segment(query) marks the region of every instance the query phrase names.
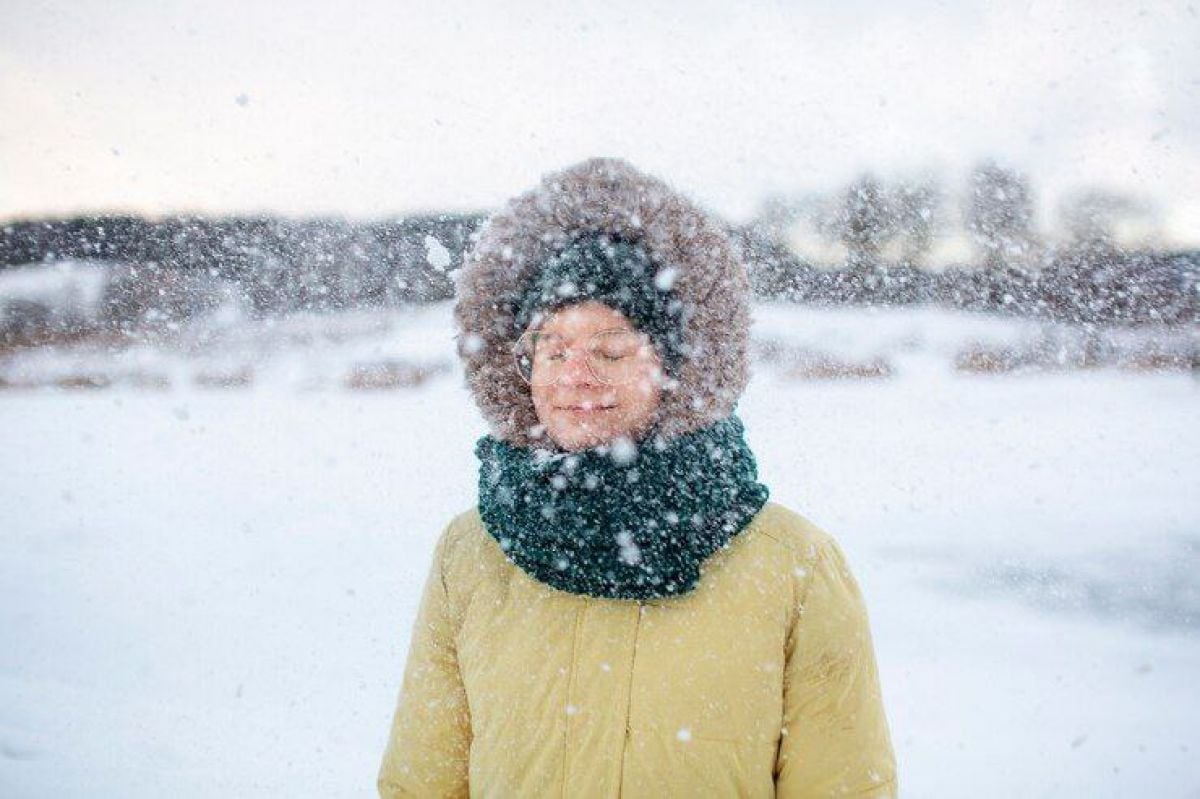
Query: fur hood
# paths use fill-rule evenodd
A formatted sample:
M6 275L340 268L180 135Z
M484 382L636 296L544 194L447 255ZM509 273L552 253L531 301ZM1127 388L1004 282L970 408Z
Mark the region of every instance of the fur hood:
M537 187L514 198L485 222L456 277L455 325L458 355L463 359L467 383L494 436L521 447L547 446L528 388L515 368L512 348L521 332L514 318L514 305L545 259L559 250L580 232L602 232L640 241L652 258L671 271L672 289L684 306L684 339L688 352L663 397L658 428L666 437L682 436L731 414L748 380L749 282L745 265L720 222L660 180L640 172L622 159L593 158L545 176Z

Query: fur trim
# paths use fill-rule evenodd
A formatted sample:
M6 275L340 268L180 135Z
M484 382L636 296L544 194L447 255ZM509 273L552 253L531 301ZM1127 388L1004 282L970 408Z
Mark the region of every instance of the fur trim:
M669 439L699 429L732 413L749 378L748 349L750 318L750 290L746 267L721 223L660 180L642 173L622 159L593 158L545 176L539 186L514 198L485 222L455 279L457 297L454 309L458 355L463 359L467 384L495 436L521 447L548 446L528 389L515 368L512 347L519 335L511 307L544 259L565 245L579 230L606 232L640 240L653 259L676 269L672 289L685 306L688 355L675 372L675 385L663 393L659 429Z

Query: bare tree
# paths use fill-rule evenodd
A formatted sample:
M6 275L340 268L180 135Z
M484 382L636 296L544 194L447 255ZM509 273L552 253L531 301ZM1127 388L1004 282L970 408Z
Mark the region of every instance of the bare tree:
M784 243L790 228L799 218L801 209L798 203L785 195L776 193L766 196L760 203L747 227L760 239L775 244Z
M973 169L968 186L968 198L964 212L964 221L987 265L994 266L1028 259L1032 246L1033 203L1029 183L1025 176L1013 169L1001 166L993 161L986 161Z
M902 240L901 261L910 266L918 266L932 247L936 218L943 199L941 189L931 181L904 181L891 190L891 205L895 218L895 225Z
M847 188L834 208L833 218L826 221L827 231L840 239L847 249L848 264L852 267L869 265L877 262L882 248L896 233L896 216L887 192L879 180L873 175L868 173L860 177Z
M1073 246L1091 249L1115 248L1117 244L1117 230L1123 222L1148 220L1152 211L1147 204L1129 195L1105 189L1092 188L1079 191L1067 196L1060 205L1059 214L1064 229L1070 238Z

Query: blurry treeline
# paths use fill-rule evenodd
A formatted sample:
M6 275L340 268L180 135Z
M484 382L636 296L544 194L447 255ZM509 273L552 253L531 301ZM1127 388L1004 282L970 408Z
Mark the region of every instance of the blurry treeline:
M203 300L203 284L215 280L236 283L254 313L263 314L301 310L332 310L367 305L390 305L437 300L452 295L453 285L448 274L460 265L468 239L481 222L481 216L438 214L359 225L341 218L286 219L267 217L174 217L152 220L131 216L97 216L12 222L0 229L0 266L65 261L100 261L132 267L126 288L113 290L118 296L139 290ZM173 283L190 291L172 292ZM112 302L120 305L120 296L111 297Z
M989 159L975 166L958 192L951 192L931 179L886 181L868 172L840 190L831 193L768 197L740 235L750 259L757 294L823 304L853 303L890 305L924 303L1090 324L1196 323L1200 304L1200 250L1172 250L1162 245L1156 230L1155 207L1143 199L1103 189L1083 189L1067 195L1056 210L1056 230L1038 230L1034 189L1027 175Z
M1120 239L1120 225L1143 212L1133 200L1102 192L1080 193L1060 214L1063 224L1054 242L1034 228L1033 195L1027 177L989 161L975 170L956 214L942 189L931 183L888 184L867 174L839 192L794 202L772 197L748 225L730 228L748 261L757 296L814 304L930 304L1091 324L1196 323L1200 301L1200 251L1171 251L1150 245L1130 247ZM0 290L2 329L9 342L49 327L138 329L153 324L173 325L235 303L239 313L260 317L303 311L327 311L441 301L454 296L453 276L485 214L427 214L361 224L338 218L286 219L259 216L146 218L110 215L15 221L0 226L0 276L45 268L52 264L105 264L103 284L85 312L64 314L54 301ZM956 235L971 242L970 256L957 263L930 263L936 241ZM810 256L794 232L806 226L839 256L834 263Z

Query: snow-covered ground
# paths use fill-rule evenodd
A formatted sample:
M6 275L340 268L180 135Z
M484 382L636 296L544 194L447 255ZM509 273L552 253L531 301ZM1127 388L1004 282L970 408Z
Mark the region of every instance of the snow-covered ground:
M362 334L304 338L263 348L264 335L235 328L221 343L173 355L144 347L136 358L184 376L161 390L6 390L0 400L0 797L371 796L433 542L448 518L475 502L474 440L485 431L455 366L448 304L351 325ZM935 311L823 311L763 305L756 310L756 337L856 358L884 356L896 370L890 379L795 381L774 364L761 363L739 409L772 496L822 525L842 543L867 599L905 797L1200 797L1200 382L1186 373L1134 374L1112 370L1020 375L970 375L951 369L952 354L965 340L1014 341L1029 324ZM394 357L445 363L448 369L415 389L347 391L338 378L357 361ZM130 353L34 351L3 364L10 380L63 366L107 370ZM198 388L188 378L197 358L252 362L257 378L241 388Z

